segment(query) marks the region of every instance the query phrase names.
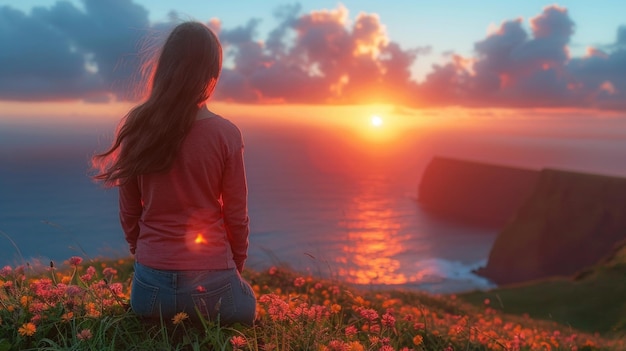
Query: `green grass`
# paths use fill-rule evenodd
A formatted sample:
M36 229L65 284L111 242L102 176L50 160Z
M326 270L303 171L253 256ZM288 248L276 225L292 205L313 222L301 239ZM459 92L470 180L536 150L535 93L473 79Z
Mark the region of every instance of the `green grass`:
M485 299L489 299L491 307L505 313L520 315L526 314L532 318L554 321L567 326L589 332L596 332L609 335L614 334L626 335L626 244L618 245L613 255L603 262L582 272L571 278L557 278L540 280L526 283L497 288L489 291L476 291L462 294L458 297L477 306L484 304Z
M6 267L0 271L0 351L15 350L297 350L343 351L390 350L415 351L548 350L625 350L626 342L617 335L593 335L562 324L501 313L495 303L472 305L457 297L402 290L376 291L346 285L339 281L322 279L279 268L273 268L265 272L247 271L243 274L251 283L258 297L257 318L254 327L234 326L221 326L218 322L202 320L202 324L192 324L189 318L178 321L162 320L155 323L144 323L129 310L128 301L132 259L118 260L98 260L56 268L36 267Z

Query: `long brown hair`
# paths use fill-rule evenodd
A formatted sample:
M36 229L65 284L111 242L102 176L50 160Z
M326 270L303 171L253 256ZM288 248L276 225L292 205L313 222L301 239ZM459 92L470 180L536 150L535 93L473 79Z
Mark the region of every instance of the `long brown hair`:
M133 177L144 174L167 171L172 165L182 142L193 123L199 110L210 97L215 87L220 73L222 61L222 48L216 35L204 24L196 22L185 22L175 27L168 37L163 46L157 60L152 60L150 66L154 68L148 79L149 94L147 100L133 108L122 120L112 146L106 151L92 157L92 167L100 172L92 178L109 186L118 185Z

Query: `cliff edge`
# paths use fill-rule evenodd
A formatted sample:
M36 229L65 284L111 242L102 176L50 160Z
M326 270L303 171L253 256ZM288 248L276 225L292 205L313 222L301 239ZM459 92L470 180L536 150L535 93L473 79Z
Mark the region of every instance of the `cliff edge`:
M487 265L478 272L498 284L507 284L560 275L572 275L587 267L592 266L608 254L616 244L626 238L626 178L588 174L548 169L541 171L537 184L532 194L512 219L499 234L491 250Z
M491 226L500 228L510 220L531 194L539 176L539 172L530 170L462 160L442 157L434 157L426 168L419 185L418 194L418 201L425 209L453 220Z

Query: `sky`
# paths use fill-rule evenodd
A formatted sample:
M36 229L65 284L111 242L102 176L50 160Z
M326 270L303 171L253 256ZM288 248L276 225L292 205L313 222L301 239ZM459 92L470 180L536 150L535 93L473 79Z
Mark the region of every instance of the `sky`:
M191 19L204 22L217 33L225 49L225 63L214 100L247 104L352 104L386 103L416 108L430 107L535 108L578 108L625 111L626 107L626 7L622 0L589 1L571 0L558 2L538 1L373 1L234 1L84 0L80 1L28 0L14 1L0 0L0 102L19 102L82 101L91 105L136 99L137 72L141 57L136 53L146 39L161 36L182 20Z

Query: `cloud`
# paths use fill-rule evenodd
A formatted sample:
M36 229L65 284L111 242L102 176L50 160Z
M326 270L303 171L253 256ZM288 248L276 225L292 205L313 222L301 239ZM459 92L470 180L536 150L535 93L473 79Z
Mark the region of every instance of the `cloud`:
M456 56L447 64L433 67L433 71L419 88L419 95L425 97L427 102L434 105L451 104L466 106L567 107L588 107L626 110L626 27L619 28L616 42L608 47L607 52L597 48L590 48L587 57L571 59L568 46L576 24L570 19L566 9L558 6L548 6L538 15L530 20L531 34L524 29L522 18L506 21L484 39L475 43L475 56L467 58Z
M417 56L419 50L402 50L397 43L390 41L378 16L374 14L359 14L351 23L347 8L340 6L336 9L315 11L300 15L300 6L280 7L274 14L280 23L270 34L265 42L254 40L258 20L251 20L245 25L229 30L222 30L219 35L225 47L227 58L233 62L232 67L225 68L215 98L231 101L252 102L358 103L369 100L389 101L398 100L414 83L410 82L410 68Z
M26 100L51 99L72 99L101 100L107 96L113 95L120 99L128 98L132 88L131 80L138 68L137 43L149 27L147 10L127 0L116 0L104 2L96 0L84 0L84 11L67 2L58 2L50 8L34 7L29 15L6 6L0 8L0 45L3 49L0 59L0 72L3 78L0 82L0 97L5 99Z
M227 28L217 17L208 21L208 25L217 32L224 46L225 62L214 100L248 103L364 103L385 102L412 107L452 105L478 107L584 107L626 110L626 27L618 27L615 42L592 48L582 57L571 57L568 45L576 28L565 7L548 6L527 23L521 18L505 21L482 39L474 43L474 53L467 57L453 53L445 56L446 62L435 65L421 84L411 78L411 68L421 55L430 55L431 47L404 48L387 35L385 27L377 14L360 13L353 17L345 7L301 13L301 5L280 6L273 12L278 25L264 38L259 38L261 20L254 18L239 26ZM80 99L92 102L135 98L143 46L150 40L158 42L179 19L174 11L167 23L149 23L147 10L129 0L83 0L83 7L60 1L49 7L36 7L28 14L4 5L0 10L0 100L35 100Z

